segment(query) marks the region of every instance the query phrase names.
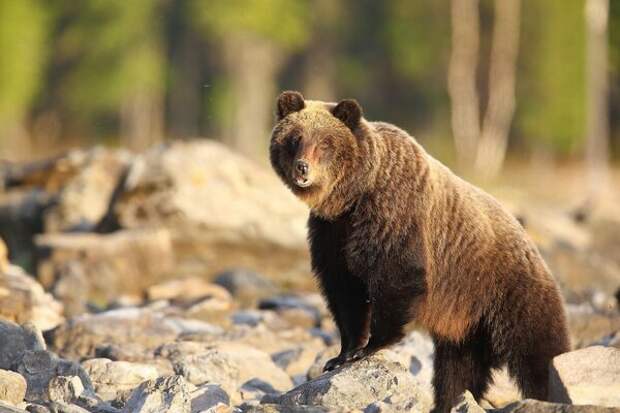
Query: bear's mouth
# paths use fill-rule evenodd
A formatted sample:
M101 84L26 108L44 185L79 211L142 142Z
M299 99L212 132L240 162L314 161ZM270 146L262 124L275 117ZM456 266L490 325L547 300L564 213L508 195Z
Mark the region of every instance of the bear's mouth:
M312 182L306 177L298 176L293 177L293 179L295 185L301 188L306 188L312 185Z

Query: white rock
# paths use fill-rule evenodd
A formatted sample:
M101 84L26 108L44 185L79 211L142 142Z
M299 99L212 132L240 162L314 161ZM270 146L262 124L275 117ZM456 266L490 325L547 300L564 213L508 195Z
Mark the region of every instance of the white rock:
M620 407L620 349L611 347L593 346L560 355L554 359L550 368L550 401L582 405L586 404L615 407Z
M98 358L85 361L81 364L91 378L94 387L97 393L105 401L113 400L120 394L134 389L147 380L156 379L159 375L158 369L154 366L146 364L121 361L113 361L103 358Z

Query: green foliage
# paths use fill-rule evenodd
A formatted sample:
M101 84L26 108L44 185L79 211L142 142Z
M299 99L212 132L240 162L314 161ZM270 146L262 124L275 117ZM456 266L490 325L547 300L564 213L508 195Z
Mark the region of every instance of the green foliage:
M27 111L41 85L41 80L46 61L48 17L42 1L36 0L0 0L0 123L5 122L20 121Z
M272 42L287 50L296 50L306 43L309 35L308 30L310 23L310 2L306 0L298 0L294 1L282 0L194 0L191 8L191 17L195 24L206 32L219 38L237 35L257 36Z
M521 44L521 66L518 76L517 90L518 110L515 122L520 131L532 145L542 145L562 153L568 153L575 150L583 140L585 131L585 35L584 4L583 0L555 0L551 1L525 0L522 5L524 14Z
M161 49L161 2L150 0L90 0L79 5L66 29L58 40L61 55L73 63L66 76L67 95L70 105L88 111L114 110L121 104L124 97L136 90L160 90L163 86L163 70L164 62ZM65 1L64 6L67 14L71 15L70 9L74 9L76 2Z

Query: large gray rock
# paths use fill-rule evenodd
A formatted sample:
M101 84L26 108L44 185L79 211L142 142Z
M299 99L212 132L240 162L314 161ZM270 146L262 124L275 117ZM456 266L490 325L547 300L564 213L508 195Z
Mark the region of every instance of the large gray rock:
M385 356L386 351L382 351L373 356L345 366L302 384L280 396L266 399L265 402L277 404L289 407L304 405L325 407L329 409L341 409L347 411L358 409L364 409L373 403L384 402L388 404L401 404L408 406L409 410L423 412L428 411L432 403L430 396L410 373L408 368L397 362L391 360Z
M192 413L215 412L226 409L230 404L230 397L218 384L208 384L195 389L191 394L191 409Z
M293 384L289 376L273 362L268 354L254 348L245 345L232 342L222 343L215 343L207 345L200 343L183 342L172 346L166 350L169 354L177 373L183 375L189 382L197 385L208 384L219 384L233 399L237 401L238 391L242 384L252 379L257 378L269 384L276 390L283 391L291 388Z
M136 389L132 393L123 410L123 413L155 413L166 412L191 413L191 399L190 394L192 389L182 376L169 376L147 381L143 383Z
M84 315L73 318L50 334L50 346L62 356L69 358L90 358L97 357L98 350L111 347L122 348L130 346L137 347L137 351L147 353L164 344L172 342L182 333L199 332L216 335L220 330L206 323L196 321L177 319L146 308L124 308L91 315Z
M112 361L108 359L100 358L88 360L82 363L82 366L88 374L93 384L95 390L98 396L107 401L115 400L122 393L128 392L133 390L143 382L154 379L160 376L158 369L154 366L140 363L133 363L121 361Z
M550 401L583 405L596 405L620 407L620 349L611 347L593 346L560 355L554 358L550 370Z
M27 382L27 390L25 398L26 401L48 400L49 396L48 390L50 382L57 376L78 376L86 390L93 391L93 386L87 374L79 364L68 360L60 359L51 352L42 350L36 351L26 351L17 367L17 372L24 376Z
M26 352L29 351L46 350L46 346L39 330L35 327L27 324L23 326L7 321L0 320L0 353L0 369L10 370L16 367L20 362Z
M0 401L6 402L15 405L21 403L25 397L27 384L23 376L14 372L0 369Z
M66 403L71 403L78 399L84 391L84 387L81 380L78 376L57 376L52 378L48 384L47 391L48 399L53 402Z
M70 316L83 313L87 301L104 304L114 301L122 294L130 296L141 297L148 287L161 281L172 275L175 269L175 262L170 233L164 229L136 229L105 234L83 233L48 234L37 236L36 242L43 258L39 263L38 276L44 286L53 289L56 296L65 303L66 311Z
M127 228L157 227L162 226L170 229L180 266L179 271L186 274L213 275L225 269L243 267L258 271L280 281L312 283L311 278L299 276L310 273L306 239L307 208L287 190L270 170L234 153L219 143L204 141L177 142L151 150L135 160L131 165L123 193L114 207L121 225Z

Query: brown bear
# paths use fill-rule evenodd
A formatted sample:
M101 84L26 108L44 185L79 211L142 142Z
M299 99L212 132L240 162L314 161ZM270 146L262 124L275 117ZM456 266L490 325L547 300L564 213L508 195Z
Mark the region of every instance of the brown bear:
M406 132L389 123L365 121L360 105L355 100L343 100L337 104L306 100L297 92L283 92L277 100L277 122L271 136L270 159L274 169L287 186L311 208L308 224L312 266L341 335L341 353L325 365L326 370L357 360L399 341L404 336L404 326L413 321L430 332L435 345L434 376L435 412L448 412L459 395L467 389L479 400L491 382L491 371L505 364L526 398L547 399L548 364L553 357L568 350L569 346L563 303L556 284L540 254L519 223L492 196L454 175L448 168L432 157Z

